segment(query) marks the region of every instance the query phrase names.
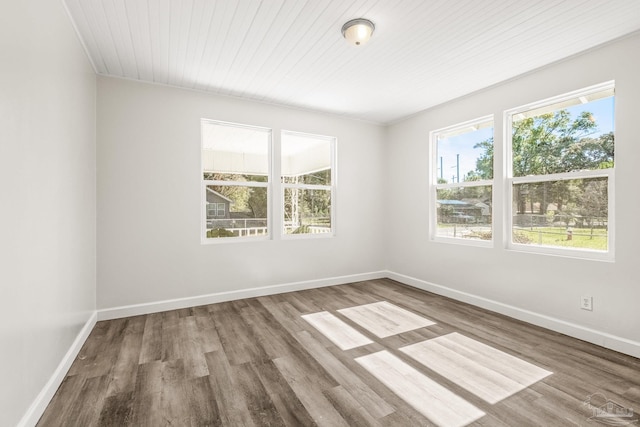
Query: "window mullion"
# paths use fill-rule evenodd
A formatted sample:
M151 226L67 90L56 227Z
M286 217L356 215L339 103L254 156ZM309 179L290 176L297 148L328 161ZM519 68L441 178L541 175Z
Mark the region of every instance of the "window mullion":
M493 185L494 180L479 180L477 181L469 181L457 183L441 184L435 184L435 188L439 190L442 189L454 189L468 187L490 186Z
M231 181L209 180L203 180L204 185L225 186L229 186L252 187L269 187L270 183L268 182L246 181Z
M332 186L327 185L307 184L297 184L283 183L284 188L298 189L317 190L331 190Z
M591 178L606 177L610 176L613 169L599 169L595 170L576 171L552 174L540 175L531 175L511 178L512 184L541 182L552 181L570 180L584 178Z

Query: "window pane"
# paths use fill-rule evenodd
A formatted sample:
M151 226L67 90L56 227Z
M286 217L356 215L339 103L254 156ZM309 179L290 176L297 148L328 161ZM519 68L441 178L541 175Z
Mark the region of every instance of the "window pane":
M331 185L331 146L332 138L288 132L283 132L281 138L281 156L282 182L287 183L322 185Z
M202 120L202 158L203 178L207 180L246 181L267 181L269 162L269 146L271 131L264 129Z
M481 180L489 180L493 178L493 121L484 121L436 134L436 155L437 183L452 183Z
M512 144L513 176L516 177L608 168L614 167L614 105L613 88L608 90L582 96L547 106L518 113L512 116Z
M331 190L317 190L290 188L285 188L284 193L284 230L285 234L308 234L327 233L331 232Z
M512 242L521 244L588 249L606 251L608 247L608 178L589 178L583 179L517 184L513 185L513 213Z
M206 190L206 196L208 206L206 220L207 238L230 237L240 237L262 235L267 235L267 187L237 186L219 186L207 185Z
M436 236L481 240L492 240L492 186L476 186L470 187L438 189L436 202L437 212L437 223Z

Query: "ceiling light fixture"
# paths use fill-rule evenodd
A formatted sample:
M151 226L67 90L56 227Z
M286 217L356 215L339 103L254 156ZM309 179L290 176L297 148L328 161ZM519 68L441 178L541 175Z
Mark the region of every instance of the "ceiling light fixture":
M367 19L360 18L358 19L351 20L345 23L342 28L342 36L351 44L357 46L364 44L370 39L375 29L375 25Z

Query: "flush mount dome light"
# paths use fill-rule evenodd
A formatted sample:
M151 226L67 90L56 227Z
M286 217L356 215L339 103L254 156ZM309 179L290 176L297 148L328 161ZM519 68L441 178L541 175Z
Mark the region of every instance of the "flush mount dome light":
M376 26L371 21L361 18L348 21L343 25L342 30L343 37L351 44L357 46L364 44L370 39Z

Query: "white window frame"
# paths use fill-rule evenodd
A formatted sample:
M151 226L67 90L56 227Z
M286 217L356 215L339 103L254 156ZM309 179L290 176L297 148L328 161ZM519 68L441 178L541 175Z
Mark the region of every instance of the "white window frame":
M292 184L285 183L280 170L280 177L281 188L280 217L281 224L280 231L280 235L283 240L296 239L325 238L332 238L336 236L336 200L337 178L337 138L330 136L306 133L287 130L282 129L280 133L280 153L282 148L282 136L286 134L315 138L328 141L330 144L331 160L331 185ZM285 211L285 190L295 188L305 190L321 190L330 191L331 208L330 212L331 228L330 232L326 233L317 233L287 234L285 230L285 223L284 219ZM282 163L280 158L279 163Z
M273 192L272 188L273 178L273 132L271 128L201 118L201 143L200 149L201 155L201 163L199 172L201 184L201 244L216 244L237 242L258 241L271 240L273 235L273 225L272 204ZM204 143L204 133L202 129L205 123L248 129L264 131L268 134L268 169L267 182L247 182L233 181L207 180L203 179L202 154ZM208 185L227 186L257 187L266 188L267 194L267 231L265 235L233 237L207 238L206 216L207 210L206 189Z
M570 172L553 174L513 177L513 152L512 148L513 116L535 109L542 108L574 99L591 94L615 88L615 81L611 81L577 90L504 111L504 140L506 157L505 180L505 191L504 232L506 249L516 251L568 257L608 261L614 261L615 237L615 205L614 201L615 164L613 168ZM573 248L524 244L513 242L513 188L514 184L550 182L565 180L586 179L589 178L607 178L608 198L608 250L604 251L582 248Z
M495 216L492 212L491 220L492 240L469 239L454 237L441 236L437 235L438 227L437 200L437 191L443 189L455 189L467 187L477 187L490 186L492 191L492 211L494 211L495 201L495 173L496 169L495 152L495 122L494 115L492 114L434 130L429 133L429 152L431 167L431 172L429 176L430 199L429 237L431 241L482 247L493 247L495 239ZM493 123L494 135L494 174L493 179L443 184L438 184L438 164L437 151L438 135L446 133L450 133L467 128L471 129L476 125L480 123L484 123L490 121Z

